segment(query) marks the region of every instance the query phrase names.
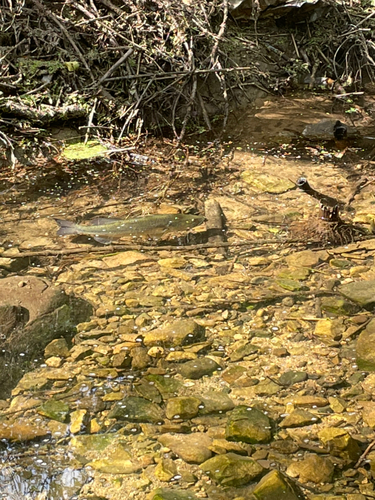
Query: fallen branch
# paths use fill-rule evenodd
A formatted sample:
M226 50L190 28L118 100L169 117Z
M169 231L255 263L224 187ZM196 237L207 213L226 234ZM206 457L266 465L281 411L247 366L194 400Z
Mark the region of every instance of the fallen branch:
M0 257L15 259L20 258L50 256L62 256L86 253L103 253L107 254L130 250L159 252L170 251L180 251L197 250L215 248L232 248L248 246L249 247L258 247L262 245L294 245L306 247L310 243L299 239L286 239L282 240L268 239L258 239L260 240L248 241L228 242L206 243L189 245L161 245L159 246L151 244L117 244L98 247L91 246L68 249L50 250L45 250L29 252L21 252L18 254L10 255L6 252L0 253ZM310 249L315 250L327 249L336 253L348 252L343 246L339 249L330 249L328 245L320 245L316 244ZM357 239L355 243L374 239L374 234Z
M0 100L0 111L16 116L23 119L28 120L34 123L47 124L55 121L81 118L86 116L88 112L84 107L74 104L61 107L57 107L41 104L38 109L8 98L4 98Z
M267 244L298 243L298 240L287 240L283 241L267 240L258 240L253 242L248 241L230 242L207 243L192 245L181 245L177 246L171 245L162 246L137 244L139 245L128 244L118 244L99 247L90 246L70 249L50 250L45 250L30 252L21 252L18 254L10 255L5 252L1 253L0 257L11 258L11 259L18 258L45 256L61 256L78 254L83 253L112 253L120 251L126 251L130 250L162 252L167 251L177 251L196 250L210 248L249 246L257 246Z
M253 71L255 67L251 66L241 67L237 66L239 67L223 68L197 69L192 70L188 71L179 71L164 73L165 72L153 73L146 73L130 75L125 75L118 77L107 78L106 81L125 80L137 79L144 78L154 78L156 81L165 79L174 78L177 76L190 76L194 74L224 73L227 73L239 71Z

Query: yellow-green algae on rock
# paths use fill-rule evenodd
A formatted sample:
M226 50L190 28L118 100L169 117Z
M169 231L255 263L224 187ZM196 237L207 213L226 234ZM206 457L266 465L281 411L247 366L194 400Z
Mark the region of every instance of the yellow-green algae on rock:
M96 141L88 141L87 143L83 143L83 142L71 144L64 148L62 153L65 158L69 160L76 160L87 159L92 158L97 156L101 156L108 151L105 146Z

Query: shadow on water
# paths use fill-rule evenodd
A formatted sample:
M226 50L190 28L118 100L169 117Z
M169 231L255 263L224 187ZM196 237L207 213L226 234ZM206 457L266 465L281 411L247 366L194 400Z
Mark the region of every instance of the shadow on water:
M46 345L54 339L63 337L70 344L73 337L76 333L76 324L88 319L92 313L92 306L82 299L61 294L55 304L55 308L41 316L29 321L29 310L21 306L14 306L0 305L0 399L9 397L13 389L25 373L40 365ZM37 301L39 297L35 296L32 300Z

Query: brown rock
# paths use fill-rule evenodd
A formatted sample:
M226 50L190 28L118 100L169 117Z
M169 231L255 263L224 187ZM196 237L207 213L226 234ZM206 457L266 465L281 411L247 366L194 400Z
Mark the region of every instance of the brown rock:
M186 434L165 434L159 437L158 440L162 445L168 447L182 459L189 463L202 463L212 457L212 453L209 448L212 444L212 440L206 433L196 432L198 433Z

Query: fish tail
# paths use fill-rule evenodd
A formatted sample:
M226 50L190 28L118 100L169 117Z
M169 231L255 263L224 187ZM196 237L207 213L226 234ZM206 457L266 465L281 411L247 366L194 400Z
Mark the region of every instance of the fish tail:
M62 236L72 234L79 234L79 228L77 224L71 221L59 219L54 218L56 219L54 219L59 226L59 228L57 232L57 235Z

